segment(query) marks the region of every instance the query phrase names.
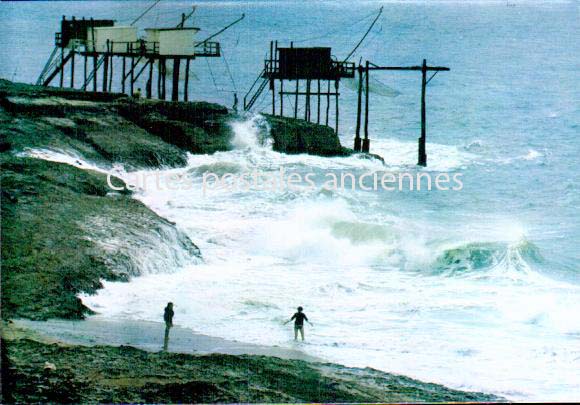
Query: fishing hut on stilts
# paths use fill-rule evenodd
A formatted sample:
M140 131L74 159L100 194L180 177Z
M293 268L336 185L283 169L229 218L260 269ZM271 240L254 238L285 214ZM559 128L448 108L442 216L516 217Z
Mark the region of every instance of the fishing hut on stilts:
M368 61L364 65L359 62L358 66L349 60L364 41L382 14L382 7L360 40L344 60L338 60L332 57L331 48L316 47L304 48L294 48L293 43L287 48L279 47L277 41L271 41L269 56L264 63L264 68L244 98L244 110L250 110L268 85L272 95L272 115L277 115L276 95L279 95L279 115L284 117L284 96L291 96L295 99L291 110L294 118L298 118L299 104L304 105L304 120L312 123L312 98L316 99L316 123L321 125L321 97L326 99L326 113L324 124L328 126L331 97L335 98L335 131L338 135L339 113L339 83L341 79L357 78L357 108L356 129L353 148L355 152L370 153L369 122L370 100L371 89L369 84L371 71L416 71L422 73L421 96L421 131L418 140L418 165L427 166L426 139L426 87L438 72L451 70L446 67L427 65L426 59L421 66L380 66ZM284 83L293 82L294 88L286 91ZM301 89L299 81L305 82L305 89ZM277 91L276 86L277 80L279 84ZM364 111L363 108L363 92L364 94ZM361 138L361 130L365 132ZM313 82L317 87L313 89ZM434 73L428 78L429 73Z
M284 96L290 96L295 100L290 111L294 118L298 118L298 113L300 104L304 105L304 120L310 122L314 120L312 112L312 104L316 105L316 123L320 124L322 120L321 108L323 97L326 101L324 123L328 126L331 104L331 98L334 98L335 120L335 130L338 135L339 111L339 83L342 78L355 78L355 64L347 61L338 61L332 58L331 47L294 47L292 43L287 47L279 47L277 41L271 41L269 58L265 60L263 69L244 98L244 110L249 111L268 85L272 95L272 115L277 116L277 108L276 95L279 94L279 116L284 116Z
M200 29L195 27L187 27L186 23L195 12L195 6L189 14L182 14L180 22L175 27L145 28L146 35L140 38L135 23L157 4L158 0L128 26L117 26L114 20L80 19L63 17L61 23L61 31L55 34L55 47L37 80L37 85L48 86L59 76L58 87L65 87L65 70L69 69L70 88L79 88L86 91L119 92L139 95L140 91L136 93L136 84L139 78L146 77L145 96L149 98L167 99L167 76L169 71L171 75L171 101L180 101L179 83L183 66L183 101L189 101L189 87L190 65L196 58L215 58L221 56L221 44L212 39L243 19L245 15L200 42L196 37ZM83 59L83 69L80 85L74 75L78 60Z

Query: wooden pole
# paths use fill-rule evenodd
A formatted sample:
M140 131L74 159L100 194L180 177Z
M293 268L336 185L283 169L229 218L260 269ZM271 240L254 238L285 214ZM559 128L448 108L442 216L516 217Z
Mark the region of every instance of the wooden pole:
M97 55L96 51L95 34L95 30L94 21L92 17L91 19L91 50L93 53L93 91L96 92L97 90Z
M62 88L64 84L64 46L63 48L61 43L61 59L60 68L61 66L60 73L60 87Z
M124 55L122 58L122 93L125 93L126 89L125 85L126 69L126 59Z
M296 79L296 88L295 99L294 114L294 118L297 118L298 108L298 104L299 86L299 79Z
M162 94L161 90L161 86L162 68L162 64L161 59L162 58L158 59L157 82L157 98L160 99L161 99Z
M108 65L109 67L108 60L109 59L106 53L103 57L104 58L103 71L103 76L102 91L105 92L107 91L108 73Z
M172 88L172 101L178 101L179 99L179 80L180 62L181 58L177 57L173 59L173 67Z
M283 102L284 98L283 91L283 81L284 80L280 79L280 116L283 116L283 112L284 106Z
M358 86L358 94L357 111L357 115L356 130L354 144L354 152L361 152L361 139L360 135L361 123L362 96L363 76L363 68L359 63L358 70L359 81Z
M97 92L98 82L97 84L98 76L98 56L96 52L96 50L93 56L93 91L96 92Z
M305 118L303 118L307 121L310 121L310 86L311 80L307 78L306 83L306 88L305 107L305 113L304 111Z
M328 80L328 85L326 97L327 98L326 109L326 116L325 125L327 126L329 125L329 121L330 103L330 80Z
M184 101L188 101L189 80L190 66L190 58L186 58L185 76L184 89Z
M426 144L426 101L427 67L427 63L424 58L422 68L422 81L421 104L421 135L419 139L418 152L418 165L425 167L427 165Z
M109 57L109 79L108 90L110 93L112 89L113 75L113 55L111 54ZM112 43L111 41L111 50L110 48L111 53L115 52L114 51L113 41Z
M149 75L146 87L146 98L151 100L152 96L152 87L153 71L154 59L150 59L149 62L150 66L149 67Z
M83 74L83 86L86 86L82 89L85 90L86 90L87 78L87 73L88 57L86 53L85 53L84 57Z
M75 65L75 51L73 48L71 58L71 68L70 87L73 88L75 87L74 83Z
M103 57L104 57L103 81L102 86L102 91L106 93L108 89L107 85L108 81L108 76L109 56L108 58L109 52L109 46L110 44L108 39L106 42L106 51Z
M165 100L166 98L166 81L167 67L166 60L164 57L162 60L162 99Z
M370 62L366 61L366 66L365 71L366 69L365 86L366 90L365 97L365 107L364 138L362 144L362 152L368 153L370 149L370 143L368 130L369 114L369 78L370 74L369 67L369 63Z
M338 134L339 120L339 99L338 95L339 85L339 79L335 80L335 88L336 92L335 97L335 129L337 136Z
M135 62L135 58L132 54L131 58L131 62L130 81L130 95L133 96L134 94L134 80Z
M270 88L272 95L272 115L274 116L276 115L276 111L275 92L275 81L274 79L270 79Z
M320 124L320 112L321 94L321 86L320 79L318 79L317 82L317 124Z

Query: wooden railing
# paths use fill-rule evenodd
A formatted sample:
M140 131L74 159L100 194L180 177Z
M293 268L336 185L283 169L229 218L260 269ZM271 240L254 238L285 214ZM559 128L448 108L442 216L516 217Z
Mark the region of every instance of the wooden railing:
M217 57L221 56L221 50L219 42L214 42L206 41L200 43L195 46L195 56L213 57Z
M159 54L159 42L155 42L140 40L140 41L121 43L116 42L113 44L126 44L126 52L130 54L142 55L143 54Z

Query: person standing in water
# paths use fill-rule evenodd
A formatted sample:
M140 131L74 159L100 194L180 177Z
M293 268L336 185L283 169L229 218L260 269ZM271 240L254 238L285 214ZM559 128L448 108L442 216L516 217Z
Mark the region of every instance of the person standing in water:
M173 303L169 302L165 308L164 311L164 319L166 328L165 329L164 343L163 350L167 351L168 347L169 337L170 328L173 326L173 322L172 324L174 314L173 307Z
M312 326L306 315L302 312L303 308L299 306L296 313L292 316L290 320L286 321L285 324L286 324L294 320L294 329L295 341L298 337L298 332L300 332L302 341L304 341L304 321L308 322Z
M238 98L237 93L234 93L234 101L233 108L234 112L238 113Z

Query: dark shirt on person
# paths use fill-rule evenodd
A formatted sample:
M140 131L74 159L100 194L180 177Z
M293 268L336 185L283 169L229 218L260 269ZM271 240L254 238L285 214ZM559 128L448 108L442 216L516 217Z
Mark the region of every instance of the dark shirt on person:
M307 316L303 313L301 312L297 312L292 316L291 320L294 319L295 321L295 326L303 326L304 322L304 320L308 321L308 320Z
M174 311L170 308L166 307L165 309L164 316L164 320L166 324L171 325L172 325L172 320L174 315Z

